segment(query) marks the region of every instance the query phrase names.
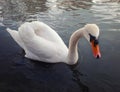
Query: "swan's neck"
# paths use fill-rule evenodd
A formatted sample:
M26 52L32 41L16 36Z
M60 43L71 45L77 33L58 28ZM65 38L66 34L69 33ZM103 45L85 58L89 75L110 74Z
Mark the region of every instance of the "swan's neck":
M69 45L68 58L68 63L71 64L75 64L77 62L78 58L78 49L76 48L78 48L77 44L78 46L78 41L83 35L84 28L82 28L74 32L71 36L69 41Z

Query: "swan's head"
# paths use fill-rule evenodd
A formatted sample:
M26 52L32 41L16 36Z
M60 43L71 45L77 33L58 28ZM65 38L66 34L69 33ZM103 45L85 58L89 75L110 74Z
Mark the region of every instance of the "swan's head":
M95 24L89 24L85 25L83 34L86 39L90 42L94 56L96 57L94 58L100 58L101 56L99 48L99 43L98 39L99 35L99 27Z

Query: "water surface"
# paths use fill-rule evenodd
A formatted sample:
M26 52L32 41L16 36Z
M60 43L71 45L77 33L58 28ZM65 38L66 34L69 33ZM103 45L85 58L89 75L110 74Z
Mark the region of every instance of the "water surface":
M106 0L108 1L98 0L69 0L1 0L0 3L0 91L3 92L43 92L120 92L120 49L119 51L120 43L120 25L119 27L120 21L120 5L119 0ZM50 26L55 29L65 42L67 46L70 36L74 31L88 23L95 23L99 26L101 31L100 34L100 45L102 56L102 58L98 60L93 58L89 43L85 39L81 39L78 46L79 50L79 57L78 64L71 66L64 64L65 63L52 64L37 62L24 58L24 52L14 41L11 37L6 31L6 27L9 27L13 29L17 29L21 24L27 21L32 21L36 20L44 22Z

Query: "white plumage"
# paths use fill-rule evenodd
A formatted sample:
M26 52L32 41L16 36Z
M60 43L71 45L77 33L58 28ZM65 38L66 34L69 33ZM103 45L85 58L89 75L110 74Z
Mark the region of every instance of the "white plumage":
M83 36L87 37L87 41L88 40L90 39L88 35L90 33L91 33L97 38L99 34L99 28L94 24L88 24L84 27L74 32L70 39L69 48L67 48L63 41L57 33L51 28L47 25L42 22L36 21L32 21L34 22L27 22L21 25L18 29L18 31L7 28L7 30L13 38L18 44L19 45L23 48L26 54L25 53L25 57L29 58L30 59L46 62L51 63L63 62L69 64L75 64L77 62L78 58L77 45L79 38ZM91 29L88 31L87 27Z

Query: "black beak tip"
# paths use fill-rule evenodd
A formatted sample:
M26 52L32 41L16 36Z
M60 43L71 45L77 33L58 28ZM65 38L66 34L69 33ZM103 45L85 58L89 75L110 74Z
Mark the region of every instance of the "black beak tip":
M99 59L101 57L98 55L97 54L96 59Z

